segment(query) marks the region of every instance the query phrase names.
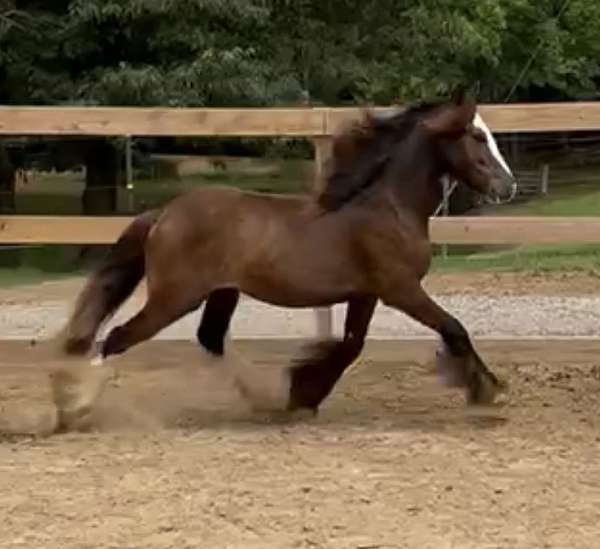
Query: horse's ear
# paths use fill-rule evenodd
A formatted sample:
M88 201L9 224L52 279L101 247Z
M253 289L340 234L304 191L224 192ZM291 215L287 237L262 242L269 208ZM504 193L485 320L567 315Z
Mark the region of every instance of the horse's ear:
M463 104L466 99L467 92L466 91L466 87L463 85L458 85L452 92L450 100L452 104L459 106Z
M449 105L444 106L438 109L425 118L423 125L429 133L439 136L454 136L461 135L473 121L476 113L476 103L474 99L468 96L463 92L459 99L460 103L455 100Z

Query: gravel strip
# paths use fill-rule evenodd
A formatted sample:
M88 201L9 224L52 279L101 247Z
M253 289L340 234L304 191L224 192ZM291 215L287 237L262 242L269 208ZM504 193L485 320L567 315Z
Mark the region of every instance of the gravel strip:
M518 296L485 297L458 295L436 297L441 305L461 320L474 337L567 336L600 336L600 297ZM311 337L315 332L315 320L313 311L309 309L292 310L272 307L251 299L243 299L233 319L232 336L247 338L256 337ZM33 304L3 304L0 308L0 339L47 338L58 330L67 317L71 304L64 301L43 301ZM371 324L370 337L381 338L431 336L433 332L395 311L380 305ZM163 331L157 337L163 339L192 339L200 316L197 312L186 317ZM128 303L109 325L119 323L131 316L142 303L136 299ZM336 332L340 333L344 315L344 306L338 306L334 308Z

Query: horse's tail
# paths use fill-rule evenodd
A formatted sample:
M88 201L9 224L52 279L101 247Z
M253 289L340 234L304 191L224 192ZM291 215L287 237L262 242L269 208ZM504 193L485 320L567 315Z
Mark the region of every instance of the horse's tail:
M145 244L151 228L157 221L160 210L150 210L136 217L133 221L123 232L99 267L93 272L77 298L74 309L65 327L60 334L60 343L62 351L70 355L84 355L90 350L100 326L118 309L133 292L145 275Z

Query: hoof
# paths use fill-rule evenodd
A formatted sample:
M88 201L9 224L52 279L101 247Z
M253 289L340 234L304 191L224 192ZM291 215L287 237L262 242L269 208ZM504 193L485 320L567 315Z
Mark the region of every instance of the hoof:
M80 365L76 367L63 368L51 374L51 387L53 400L57 410L57 432L63 432L72 429L80 429L82 425L89 417L94 405L100 396L110 378L112 373L110 369L105 367L92 367Z
M291 412L299 410L306 410L311 411L313 416L317 416L319 407L328 395L332 385L323 383L318 371L310 367L301 367L291 369L291 381L289 389L289 396L287 406L287 410Z
M292 410L286 410L286 413L296 421L309 421L313 420L318 417L319 412L319 408L312 408L303 407L299 408L296 408Z
M491 372L487 372L483 373L479 372L471 381L467 389L466 397L468 405L490 406L496 403L497 397L508 392L508 383L495 377Z
M286 408L286 411L292 413L300 411L305 411L313 417L318 416L319 410L319 405L317 405L299 402L294 398L291 395Z

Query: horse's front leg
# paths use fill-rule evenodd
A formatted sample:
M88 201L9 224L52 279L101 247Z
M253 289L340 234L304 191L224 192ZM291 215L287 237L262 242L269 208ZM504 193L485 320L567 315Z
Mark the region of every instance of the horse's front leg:
M388 292L382 297L382 301L387 305L403 312L422 324L437 332L442 338L449 355L441 364L441 373L451 385L465 388L468 404L491 404L498 393L505 391L508 387L506 382L498 379L496 375L488 369L473 347L469 334L461 322L438 305L423 289L420 285L416 283L415 287L408 288L404 284L396 290Z

